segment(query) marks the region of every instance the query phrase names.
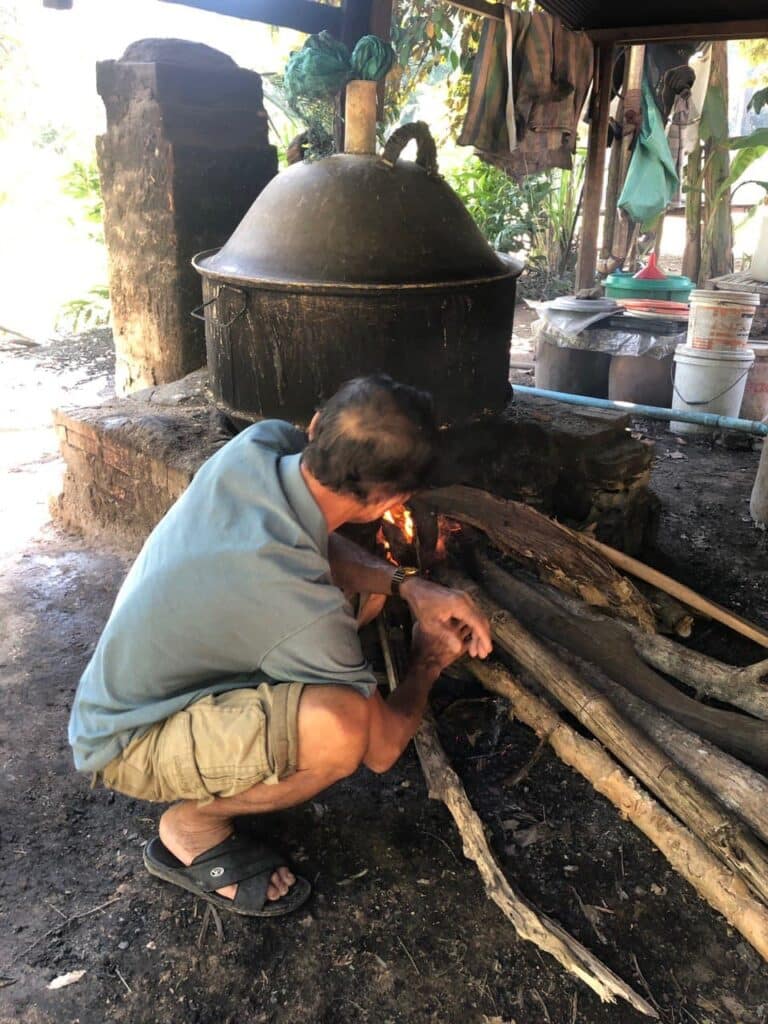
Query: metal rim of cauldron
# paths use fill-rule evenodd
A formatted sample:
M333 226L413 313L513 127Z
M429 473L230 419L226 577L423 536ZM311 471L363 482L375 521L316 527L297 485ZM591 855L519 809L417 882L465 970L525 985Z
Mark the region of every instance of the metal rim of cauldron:
M363 283L353 283L318 281L280 280L265 278L248 278L218 272L202 265L200 261L218 253L222 247L216 247L196 254L191 261L192 265L200 275L216 283L244 288L253 288L275 291L321 291L327 293L374 293L404 291L441 291L454 288L466 288L472 286L518 279L525 265L515 258L499 253L499 257L507 265L507 270L498 274L437 282L410 282L379 284L369 282Z

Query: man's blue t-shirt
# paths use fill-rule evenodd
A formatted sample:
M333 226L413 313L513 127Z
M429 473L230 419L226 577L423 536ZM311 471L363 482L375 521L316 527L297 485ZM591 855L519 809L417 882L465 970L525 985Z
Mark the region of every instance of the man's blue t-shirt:
M342 592L331 582L326 521L301 475L300 460L306 436L288 423L274 420L254 424L228 443L202 466L189 487L152 532L120 589L108 621L78 687L68 730L77 769L98 771L151 726L206 695L269 681L348 684L367 696L375 689L375 678L362 656L355 620Z

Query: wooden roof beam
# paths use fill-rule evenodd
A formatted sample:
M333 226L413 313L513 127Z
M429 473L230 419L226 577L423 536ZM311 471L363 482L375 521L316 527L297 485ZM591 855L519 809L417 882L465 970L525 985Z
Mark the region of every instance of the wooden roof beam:
M705 22L670 25L660 25L608 28L586 28L588 35L597 43L634 44L686 40L704 41L748 39L753 38L768 38L768 18L748 20L726 20L719 22Z
M309 34L327 30L337 37L341 35L343 8L333 7L310 0L162 0L162 2L173 3L243 19L261 22L279 27L292 29Z

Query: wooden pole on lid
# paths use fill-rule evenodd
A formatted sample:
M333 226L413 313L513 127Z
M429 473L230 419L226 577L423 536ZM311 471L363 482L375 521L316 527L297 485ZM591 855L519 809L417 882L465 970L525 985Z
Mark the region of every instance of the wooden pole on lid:
M349 154L364 155L374 155L376 150L377 86L377 81L354 80L349 82L346 87L345 114L345 140L344 151Z

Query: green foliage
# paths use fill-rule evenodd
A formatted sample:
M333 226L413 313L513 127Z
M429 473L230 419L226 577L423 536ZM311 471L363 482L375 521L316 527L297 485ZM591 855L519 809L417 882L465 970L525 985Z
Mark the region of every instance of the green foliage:
M385 124L396 123L420 86L428 82L448 79L448 105L452 115L452 130L456 128L465 110L472 65L479 41L482 18L447 6L440 0L395 0L393 8L392 43L398 62L388 77L385 98Z
M15 3L0 3L0 140L6 135L16 119L22 117L23 113L18 109L19 91L24 87L29 87L28 72L19 35L18 15Z
M513 180L502 170L473 157L458 169L446 175L446 179L460 197L489 243L500 251L525 252L527 259L526 273L520 283L521 293L546 298L561 294L572 287L572 272L575 264L576 246L575 228L578 216L586 160L580 155L576 159L573 171L553 171L530 176L521 183Z
M446 175L446 179L462 200L483 234L494 248L504 251L530 251L544 225L544 204L551 187L545 175L530 176L522 185L513 180L502 170L486 163L476 157L472 157L458 169Z
M764 63L768 62L768 39L762 37L761 39L739 40L738 45L741 52L751 66L756 67Z
M80 215L90 224L99 226L99 230L91 233L91 237L103 239L102 231L104 208L101 191L99 174L95 156L87 162L75 160L70 170L61 179L63 194L69 197L77 202Z
M81 330L90 327L102 326L109 323L110 312L109 292L107 286L98 286L89 290L86 296L71 300L62 306L55 323L56 330L61 333L76 333Z
M573 170L553 170L547 175L550 187L543 204L542 224L534 240L534 254L543 258L550 278L561 279L567 272L575 267L576 251L576 227L580 211L582 191L587 160L582 152L575 156Z

